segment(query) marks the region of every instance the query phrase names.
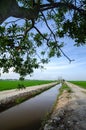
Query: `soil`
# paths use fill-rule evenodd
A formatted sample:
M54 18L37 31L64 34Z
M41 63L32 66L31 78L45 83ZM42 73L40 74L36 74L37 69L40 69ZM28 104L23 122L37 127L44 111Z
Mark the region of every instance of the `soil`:
M62 95L58 98L58 100L56 104L56 106L51 116L50 120L48 120L43 129L44 130L86 130L86 90L81 88L78 86L68 82L65 83L71 88L72 92L70 93L69 93L66 91L64 91Z

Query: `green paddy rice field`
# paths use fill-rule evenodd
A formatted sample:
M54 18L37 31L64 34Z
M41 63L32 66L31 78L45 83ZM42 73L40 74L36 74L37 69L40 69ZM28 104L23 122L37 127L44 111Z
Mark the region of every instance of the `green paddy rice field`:
M55 81L47 80L26 80L22 81L16 80L0 80L0 91L6 90L15 89L18 87L18 84L22 84L26 87L40 85L50 83Z
M86 89L86 81L70 81L70 82L83 88Z

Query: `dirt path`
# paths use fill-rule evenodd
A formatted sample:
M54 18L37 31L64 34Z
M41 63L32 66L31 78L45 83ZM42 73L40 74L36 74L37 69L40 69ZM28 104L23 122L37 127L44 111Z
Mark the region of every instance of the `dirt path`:
M51 118L46 125L45 124L44 130L86 130L86 90L79 87L78 86L68 82L65 83L71 88L72 92L73 93L69 93L65 91L59 98L55 109L51 117Z

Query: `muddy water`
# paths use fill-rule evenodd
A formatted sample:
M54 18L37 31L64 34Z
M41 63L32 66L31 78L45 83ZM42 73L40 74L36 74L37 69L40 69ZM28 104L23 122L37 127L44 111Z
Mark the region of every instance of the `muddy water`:
M42 121L45 115L51 110L54 103L56 99L57 95L60 92L58 91L61 85L56 85L56 86L36 96L20 104L5 111L1 113L0 114L0 130L38 130L40 127Z

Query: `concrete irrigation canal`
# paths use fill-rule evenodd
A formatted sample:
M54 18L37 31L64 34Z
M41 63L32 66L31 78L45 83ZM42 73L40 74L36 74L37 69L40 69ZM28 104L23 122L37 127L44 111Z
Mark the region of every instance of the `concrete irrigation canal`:
M60 83L59 85L55 85L55 86L47 90L36 96L31 98L26 101L25 101L22 103L8 109L0 113L0 130L38 130L40 127L43 120L45 116L52 108L57 98L58 92L59 94L59 88L61 87Z

